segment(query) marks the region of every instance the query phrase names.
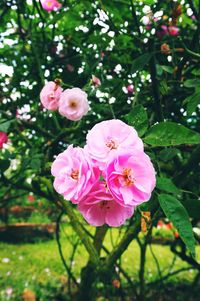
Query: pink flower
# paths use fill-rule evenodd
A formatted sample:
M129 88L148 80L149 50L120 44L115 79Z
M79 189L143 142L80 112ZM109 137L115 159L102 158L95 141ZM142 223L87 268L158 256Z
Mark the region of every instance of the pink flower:
M4 132L0 132L0 149L4 148L3 147L3 144L6 143L7 143L8 139L8 137L6 133Z
M78 207L79 210L88 223L94 226L102 226L104 223L112 227L116 227L120 226L124 223L126 219L132 217L134 210L134 206L123 206L116 202L111 195L103 182L97 182L96 184L86 196L79 202Z
M62 90L62 88L56 83L52 81L48 82L47 82L45 86L43 88L40 93L40 99L42 104L46 109L51 110L53 111L58 109L58 103L61 96Z
M49 12L54 10L56 9L60 9L62 5L56 0L42 0L41 3L42 7L47 11Z
M55 177L54 184L54 188L59 194L63 195L65 199L70 200L74 203L78 203L83 196L87 195L90 190L95 183L99 178L100 175L98 169L93 166L90 158L87 152L83 149L79 147L73 148L73 145L69 145L67 149L63 153L59 154L53 163L51 169L51 174Z
M156 181L155 176L155 171L149 157L143 152L133 149L127 148L127 150L119 151L115 153L108 163L105 172L105 176L107 183L109 189L114 198L119 204L124 205L130 205L134 206L142 203L149 200L151 193L155 186Z
M119 120L107 120L109 121L104 121L97 124L91 129L87 135L86 140L87 138L87 143L86 147L92 158L99 166L99 168L103 170L105 168L109 155L121 149L125 151L130 148L133 148L138 150L143 151L143 141L139 138L137 133L134 128Z
M169 35L173 36L177 36L179 32L179 28L176 26L169 26L168 29Z
M162 39L164 36L168 34L168 27L165 25L161 25L161 26L160 30L157 30L156 33L157 37L158 35L158 38Z
M134 92L134 86L131 84L127 86L126 89L129 94L133 94Z
M75 121L79 120L85 115L86 115L89 109L89 103L88 105L87 95L85 92L78 88L71 88L73 89L68 89L63 92L60 99L59 104L59 113L64 116L70 120Z
M94 75L92 75L92 84L96 87L100 86L101 84L101 82L99 78Z

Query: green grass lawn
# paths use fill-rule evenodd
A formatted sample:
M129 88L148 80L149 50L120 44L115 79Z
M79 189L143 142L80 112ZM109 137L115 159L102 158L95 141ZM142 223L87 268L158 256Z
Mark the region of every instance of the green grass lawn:
M0 243L0 301L13 300L22 300L20 297L25 288L33 290L41 297L40 301L55 300L50 298L63 284L67 278L62 276L67 276L59 255L57 245L55 240L43 242L38 242L34 244L20 244L16 245ZM138 282L138 278L140 251L137 243L134 240L123 255L121 260L122 266L134 282ZM168 246L153 245L152 248L159 262L162 275L167 274L172 263L174 256L170 251ZM68 263L72 253L72 247L70 241L75 242L78 238L74 235L70 226L62 228L61 237L63 252ZM79 244L73 263L73 271L78 280L80 276L80 269L86 264L88 257L83 245ZM147 283L158 278L158 272L155 261L148 247L145 278ZM191 282L197 272L190 270L171 277L168 281L178 282L182 281ZM107 233L105 246L110 250L119 236L119 231L115 229ZM189 266L177 258L171 271L181 268ZM12 295L8 299L8 291L9 287L13 289ZM200 249L197 246L197 255ZM102 251L102 256L106 255ZM90 228L90 231L95 230Z

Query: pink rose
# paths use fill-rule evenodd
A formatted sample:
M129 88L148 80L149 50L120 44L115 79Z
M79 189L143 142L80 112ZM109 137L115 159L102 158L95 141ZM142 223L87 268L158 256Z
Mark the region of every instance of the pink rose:
M148 201L151 196L151 193L155 186L156 181L155 176L155 171L149 157L143 152L133 149L127 148L127 150L122 150L115 153L108 163L105 172L105 176L107 183L109 189L114 198L119 204L124 205L129 205L133 206L141 204L143 202Z
M63 195L65 199L70 200L74 203L78 203L83 196L87 195L90 190L95 183L99 178L100 174L97 168L94 167L88 154L85 150L79 147L73 147L73 145L69 145L67 149L63 153L59 154L53 163L51 169L51 174L55 177L54 184L54 188L59 194Z
M47 11L49 12L54 10L56 9L60 9L62 5L56 0L42 0L41 3L42 7Z
M92 75L92 84L96 87L100 86L101 84L101 82L99 78L94 75Z
M104 121L97 124L89 131L86 138L87 142L86 148L90 154L93 160L98 164L100 169L103 170L105 167L108 160L108 156L113 153L117 150L122 150L126 151L128 149L133 148L138 150L143 151L143 141L139 138L137 133L134 128L119 120L112 120Z
M52 81L48 82L47 82L45 86L43 88L40 93L40 99L42 104L46 109L54 111L58 109L58 103L62 92L62 88L56 83Z
M169 35L173 36L177 36L179 32L179 28L176 26L169 26L168 29Z
M8 137L6 133L4 132L0 132L0 149L4 148L3 147L3 144L6 143L7 143L8 139Z
M89 106L87 98L87 94L85 92L78 88L71 88L73 89L68 89L63 92L60 99L59 104L59 113L63 116L64 116L70 120L75 121L79 120L85 115L86 115L89 109Z
M86 196L79 202L78 207L79 210L88 223L94 226L102 226L104 223L112 227L116 227L120 226L124 223L126 219L132 217L134 210L134 206L123 206L116 202L111 195L103 182L97 182L96 184Z

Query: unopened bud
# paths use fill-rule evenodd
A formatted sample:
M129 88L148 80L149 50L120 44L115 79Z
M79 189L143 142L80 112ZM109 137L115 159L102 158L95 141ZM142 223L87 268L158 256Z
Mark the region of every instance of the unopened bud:
M165 43L163 45L162 43L160 50L161 48L161 53L166 54L166 55L170 54L171 51L169 45Z

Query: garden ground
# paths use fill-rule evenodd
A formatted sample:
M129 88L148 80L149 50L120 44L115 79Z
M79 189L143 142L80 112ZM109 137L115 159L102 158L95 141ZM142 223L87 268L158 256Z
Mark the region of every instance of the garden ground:
M40 301L57 300L65 300L63 296L67 294L67 276L59 255L57 245L55 240L43 242L38 241L37 244L20 244L16 245L3 243L0 243L0 301L13 300L22 300L22 294L26 288L34 292ZM146 283L155 281L159 278L159 274L155 260L155 254L159 263L162 276L165 276L170 270L172 272L182 268L188 268L187 264L177 258L172 266L174 260L174 256L169 246L152 245L151 250L148 247L146 266L146 276L145 274ZM169 278L163 287L156 286L153 290L161 292L161 288L167 291L166 299L158 299L161 300L173 300L168 298L174 287L180 290L179 296L180 300L193 300L194 289L191 296L183 290L190 290L189 286L195 278L196 272L191 269ZM121 259L121 264L123 268L130 277L133 283L138 283L138 277L140 252L138 244L134 240ZM72 230L70 226L62 226L61 239L63 252L68 263L69 263L73 251L72 242L76 245L76 238L73 234ZM78 281L80 281L79 277L80 269L87 263L87 254L80 243L77 248L76 254L72 261L72 270ZM106 239L106 246L109 250L118 238L118 230L113 230L108 232ZM120 279L123 283L122 287L125 286L125 279ZM134 300L132 291L127 295L132 295L131 300ZM197 254L199 253L200 247L197 247ZM118 300L117 297L111 300ZM105 300L100 298L99 300Z

